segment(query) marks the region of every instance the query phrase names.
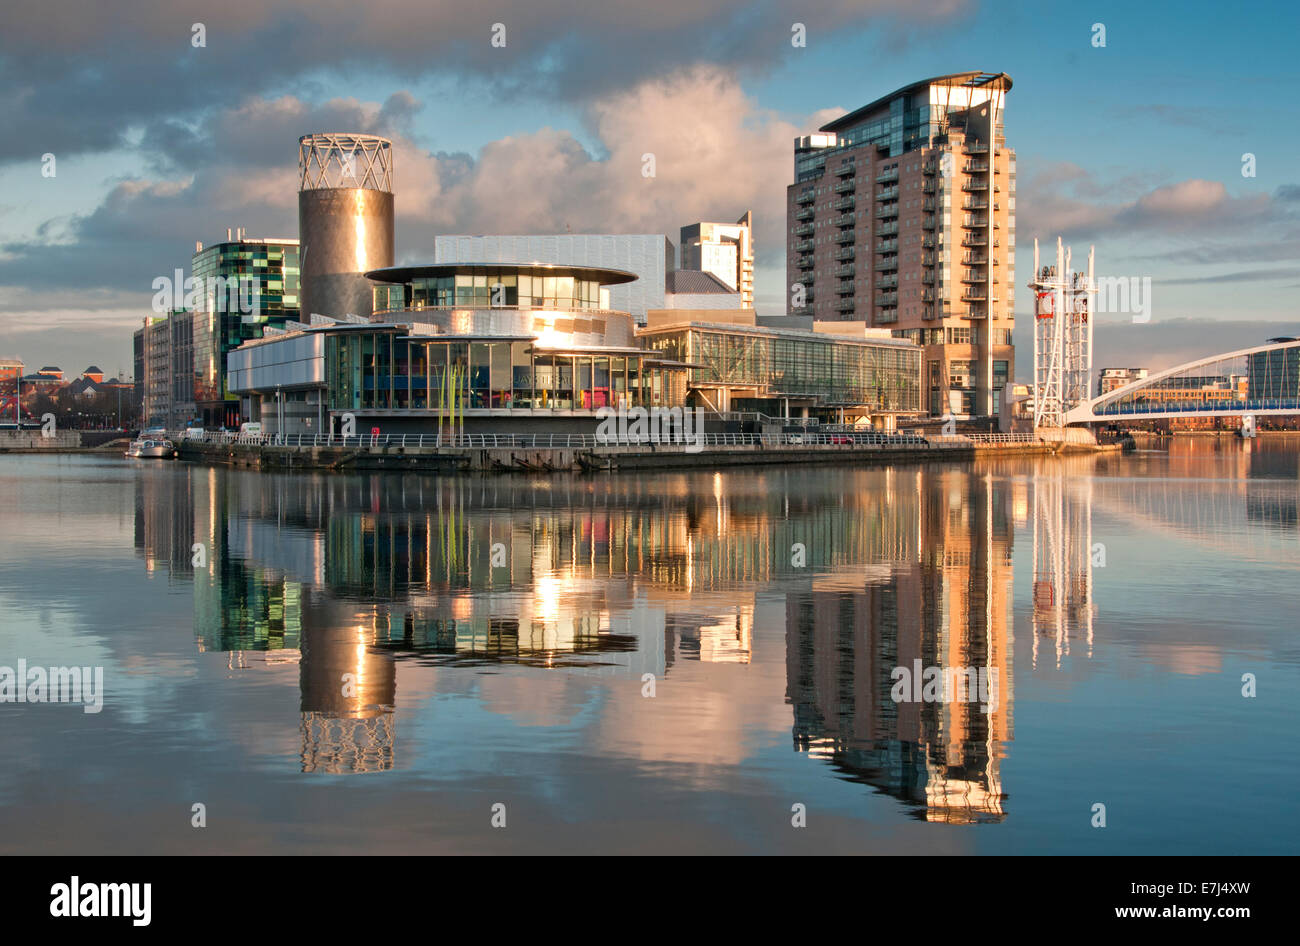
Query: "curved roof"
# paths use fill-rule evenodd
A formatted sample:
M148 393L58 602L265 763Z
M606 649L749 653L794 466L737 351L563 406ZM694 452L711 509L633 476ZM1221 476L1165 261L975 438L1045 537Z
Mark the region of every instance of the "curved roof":
M636 274L622 270L588 266L535 262L468 262L446 263L376 269L365 273L366 278L383 283L405 283L416 278L432 278L474 273L481 270L508 271L528 275L568 275L606 285L613 285L631 282L638 278Z
M822 126L818 131L825 132L837 131L855 124L867 114L875 111L897 97L916 92L934 85L947 85L981 87L991 86L1004 92L1009 92L1012 87L1011 77L1005 73L994 74L975 71L948 74L914 82L853 111Z

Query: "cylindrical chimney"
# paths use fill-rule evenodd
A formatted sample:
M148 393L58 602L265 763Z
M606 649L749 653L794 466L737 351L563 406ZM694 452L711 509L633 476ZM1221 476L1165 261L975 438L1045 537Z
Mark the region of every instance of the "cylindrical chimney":
M373 313L371 283L363 276L366 271L394 265L394 207L392 189L392 148L389 139L361 134L326 133L303 136L299 143L300 318L306 323L314 313L340 319L350 314L368 317Z

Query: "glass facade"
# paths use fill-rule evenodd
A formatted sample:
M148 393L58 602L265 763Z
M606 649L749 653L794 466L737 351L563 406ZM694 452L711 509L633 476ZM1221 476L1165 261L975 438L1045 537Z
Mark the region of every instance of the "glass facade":
M650 348L670 358L700 366L692 369L691 384L757 388L757 397L813 397L826 406L860 408L893 412L920 412L920 350L896 345L847 342L843 339L775 333L760 334L701 327L684 327L646 335Z
M679 406L685 402L685 371L660 364L647 352L557 352L537 349L532 341L513 339L434 339L405 337L404 331L350 331L330 334L326 346L328 403L331 410L394 410L409 409L460 410L499 409L594 410L604 407Z
M241 241L215 244L194 254L191 274L203 289L202 301L194 315L193 359L194 363L194 402L205 426L230 426L239 422L238 401L227 389L226 355L246 341L262 337L265 326L278 327L299 318L299 246L295 242ZM241 290L240 279L251 280L250 290Z
M415 277L403 285L382 285L374 288L374 312L408 309L467 307L510 307L585 310L601 309L601 284L598 280L581 278L560 270L555 274L521 273L518 266L464 267L462 272L446 275Z

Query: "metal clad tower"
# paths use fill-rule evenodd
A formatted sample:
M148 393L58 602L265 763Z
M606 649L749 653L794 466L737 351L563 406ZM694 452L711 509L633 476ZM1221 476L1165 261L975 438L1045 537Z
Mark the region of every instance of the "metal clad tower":
M1071 253L1057 239L1056 266L1040 266L1038 243L1034 244L1034 279L1027 285L1035 291L1034 369L1034 428L1059 428L1064 426L1066 412L1091 398L1092 341L1091 298L1096 292L1094 273L1094 249L1090 247L1087 272L1071 272Z
M302 136L299 141L299 221L301 290L300 309L304 323L317 314L338 318L353 315L369 318L372 311L371 285L364 272L394 265L394 206L392 188L392 149L390 140L372 135L325 133Z

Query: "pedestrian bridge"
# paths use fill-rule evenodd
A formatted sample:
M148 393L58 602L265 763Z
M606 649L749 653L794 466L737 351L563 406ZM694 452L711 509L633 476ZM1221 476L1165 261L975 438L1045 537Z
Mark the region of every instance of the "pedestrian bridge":
M1209 356L1179 365L1123 386L1071 408L1064 417L1067 424L1105 423L1126 419L1147 419L1300 414L1300 339L1278 339L1262 346Z

